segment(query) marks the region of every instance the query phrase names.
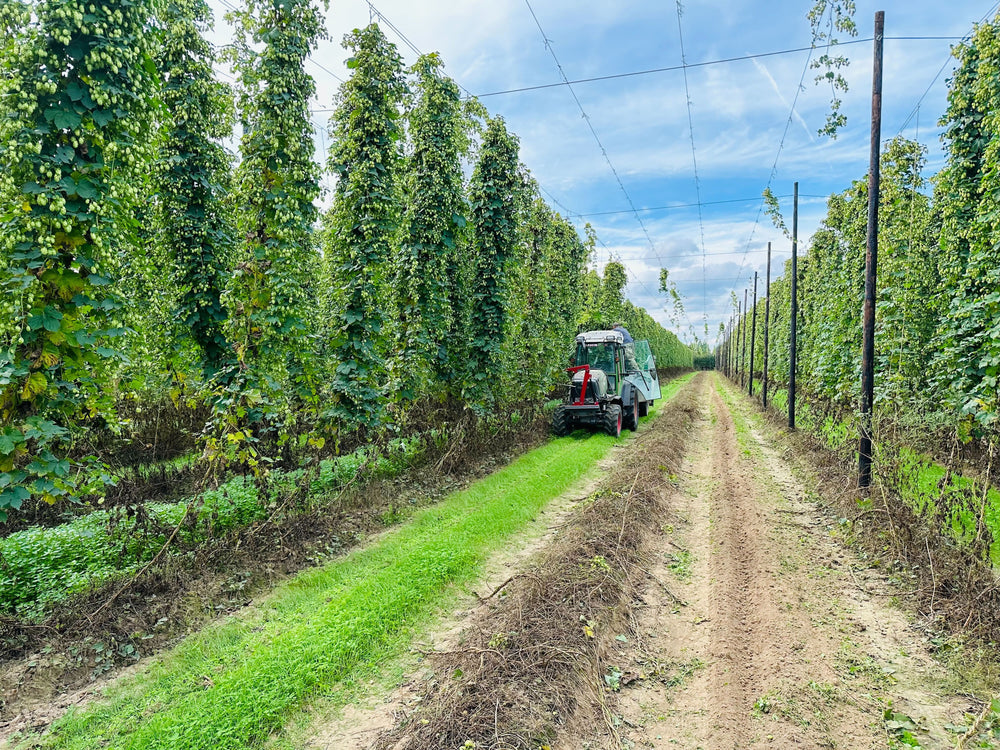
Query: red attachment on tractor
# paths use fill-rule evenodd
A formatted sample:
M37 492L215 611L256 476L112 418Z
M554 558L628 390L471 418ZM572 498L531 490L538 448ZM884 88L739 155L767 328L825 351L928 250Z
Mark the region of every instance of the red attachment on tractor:
M572 404L577 406L584 405L588 386L590 379L590 364L583 364L585 365L576 366L567 368L567 372L572 375L579 371L584 370L584 377L579 400Z

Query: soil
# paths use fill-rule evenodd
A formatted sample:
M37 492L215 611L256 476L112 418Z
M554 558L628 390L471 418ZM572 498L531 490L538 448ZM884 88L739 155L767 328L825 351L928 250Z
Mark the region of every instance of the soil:
M775 437L766 426L752 423L739 435L730 408L714 388L707 392L681 480L682 492L675 502L677 521L669 544L650 571L650 580L635 609L636 633L618 652L622 686L613 709L619 737L598 726L559 739L553 749L624 747L743 748L886 748L908 727L924 748L953 747L957 735L944 730L945 725L964 725L966 715L978 713L982 703L944 690L949 675L929 656L932 645L927 635L890 604L895 586L867 566L838 539L839 524L818 506L807 484L775 446ZM885 722L887 708L898 715L899 726ZM749 410L745 402L735 401L738 412Z
M844 542L839 519L818 500L814 477L782 447L779 434L764 420L748 418L753 409L730 386L722 399L713 377L702 377L698 386L700 407L681 470L668 476L678 487L670 499L671 516L646 571L645 581L602 655L603 684L592 684L592 669L580 664L580 705L551 742L551 750L583 750L673 747L712 750L735 748L901 748L907 730L921 748L954 748L960 736L955 730L981 711L984 698L932 657L933 642L920 621L898 608L901 586L870 566ZM307 747L361 750L414 721L438 676L425 662L390 690L314 724ZM472 598L425 639L428 646L440 653L467 641L487 615L484 602ZM507 563L532 564L527 552L542 553L537 542ZM552 519L554 527L566 524L566 505Z
M684 459L656 461L663 480L647 537L635 546L642 566L623 572L623 602L604 620L591 648L576 649L575 698L553 724L554 737L522 746L558 750L634 750L638 748L829 748L956 747L962 726L978 714L989 697L933 657L935 636L920 619L900 608L904 588L848 546L838 515L821 502L823 489L809 467L791 453L773 426L753 415L757 410L720 377L706 373L685 389L696 406L691 431L682 439ZM587 481L553 502L515 543L489 561L481 578L457 596L454 606L426 630L401 668L406 676L390 687L373 683L358 690L359 700L333 716L319 700L301 715L295 747L359 750L375 747L425 748L408 732L443 694L437 681L456 672L439 655L471 651L498 612L499 589L516 601L518 587L567 542L564 530L592 508L593 490L620 491L599 483L628 461L631 449L616 449ZM46 724L67 706L88 701L93 687L77 685L74 691L57 680L51 685L36 683L38 698L20 707L17 725ZM667 410L644 430L670 432L672 415ZM498 725L495 742L476 740L475 748L504 747ZM538 701L538 684L523 693ZM518 695L506 686L497 686L497 694ZM508 737L518 736L519 727L505 727Z

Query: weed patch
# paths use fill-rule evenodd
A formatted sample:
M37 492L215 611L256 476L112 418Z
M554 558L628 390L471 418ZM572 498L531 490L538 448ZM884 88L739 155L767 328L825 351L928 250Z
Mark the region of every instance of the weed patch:
M616 442L607 436L595 435L585 441L569 438L553 441L469 488L415 514L410 522L364 550L305 573L280 588L256 614L213 626L190 638L140 676L112 689L107 702L66 716L31 746L61 748L90 748L106 744L119 748L242 748L252 746L282 727L290 711L315 694L365 671L401 649L413 627L453 585L469 579L485 556L530 519L545 503L581 477L588 467Z
M270 517L291 498L302 494L293 510L306 511L351 483L369 481L398 475L417 459L422 448L418 439L392 441L382 453L363 448L349 454L321 462L307 493L298 492L305 471L272 471L265 484L244 476L234 477L218 488L180 502L150 504L129 509L98 510L56 527L36 527L16 532L0 540L0 613L35 622L42 620L53 604L119 579L127 579L158 554L177 527L176 546L180 552Z

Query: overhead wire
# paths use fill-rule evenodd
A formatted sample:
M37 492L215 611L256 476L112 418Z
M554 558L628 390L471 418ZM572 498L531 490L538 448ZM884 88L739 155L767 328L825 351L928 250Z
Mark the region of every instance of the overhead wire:
M646 212L665 211L683 208L693 208L699 205L704 207L709 206L744 203L754 203L760 200L759 195L745 198L727 199L712 201L702 201L698 203L678 203L664 206L640 207L635 210ZM631 209L614 210L578 213L579 217L589 217L632 213ZM826 199L828 195L810 194L799 193L799 198L821 198ZM790 193L775 196L780 199L792 197Z
M705 238L700 178L698 168L691 101L683 36L682 21L683 8L680 0L675 0L676 12L685 94L694 176L698 218L702 253L703 287L703 313L704 321L707 328L707 283L704 279L706 272L707 260L705 256Z
M698 207L703 264L703 300L707 309L707 275L705 256L739 253L708 253L705 244L703 207L711 205L747 202L755 199L735 199L715 201L702 201L701 197L689 86L687 75L688 69L804 52L809 52L767 183L768 189L773 184L778 164L796 108L804 77L815 50L815 45L690 63L686 59L683 43L683 31L680 15L682 7L678 0L678 29L681 40L681 65L569 80L529 0L524 0L548 50L557 66L562 80L558 82L510 89L479 94L478 98L561 87L568 88L629 206L625 210L584 213L571 211L549 191L538 185L548 196L570 216L581 218L628 213L634 216L654 255L631 259L655 260L662 265L663 259L639 213L691 207ZM578 84L649 75L679 70L684 72L693 163L695 170L697 203L643 208L636 207L592 122L573 87ZM419 49L390 19L369 0L365 0L372 16L376 16L411 50L418 55L422 54ZM744 270L749 249L759 225L764 206L761 201L754 224L742 253L743 257L733 288L738 284ZM888 40L967 40L971 33L965 37L945 36L912 36L884 37ZM344 82L342 78L321 63L309 57L314 66L340 83ZM915 106L915 112L947 66L947 59ZM842 41L840 46L870 42L871 38ZM332 112L333 108L317 108L310 110L311 115ZM231 10L237 11L229 0L219 1ZM904 129L914 115L912 111L900 130ZM1000 3L998 1L983 18L987 18ZM462 91L471 98L471 92L459 83ZM635 279L653 294L641 279ZM610 251L602 239L601 244Z
M566 211L567 218L571 218L572 216L583 217L583 215L571 210L540 183L538 183L538 188L550 198L558 207L562 208L565 213Z
M815 44L810 47L795 93L773 163L769 175L765 191L769 191L777 172L777 168L791 124L794 118L795 112L799 97L803 89L803 82L810 65L813 53L816 49ZM739 284L746 261L748 252L764 209L765 199L761 197L756 217L745 246L739 270L732 286L733 292Z
M599 148L630 208L635 218L654 253L658 252L645 224L635 207L634 203L595 128L589 116L586 112L567 76L550 40L545 33L529 0L524 1L542 37L545 47L552 57L561 76Z
M687 68L697 68L792 54L813 50L814 46L808 46L722 58L680 65L667 66L556 82L519 87L477 94L475 96L480 99L489 97L534 91L567 86L678 71ZM890 41L957 41L963 37L945 36L900 36L884 38ZM837 46L846 46L874 41L872 37L842 41Z
M949 64L954 57L954 53L950 49L949 54L910 112L897 132L897 136L901 134L906 128L914 117L918 115L920 106ZM995 13L1000 6L1000 1L998 1L988 10L965 36L958 38L960 44L965 42L970 39L975 30L975 26L982 23L989 17Z

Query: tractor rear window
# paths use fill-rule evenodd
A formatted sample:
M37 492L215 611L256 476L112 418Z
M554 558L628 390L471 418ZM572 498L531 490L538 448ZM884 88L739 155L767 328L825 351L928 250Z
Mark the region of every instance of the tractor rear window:
M655 362L647 340L641 340L634 343L634 354L637 365L637 369L649 371L655 369Z

